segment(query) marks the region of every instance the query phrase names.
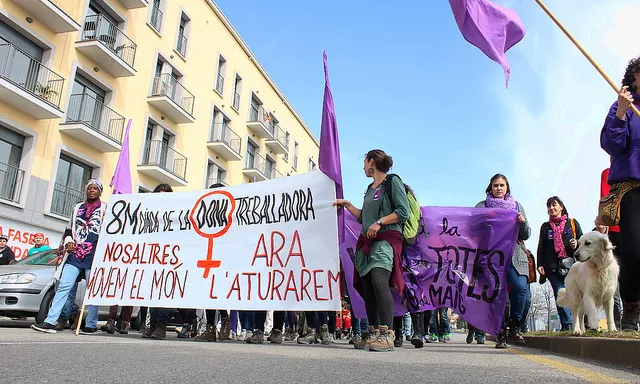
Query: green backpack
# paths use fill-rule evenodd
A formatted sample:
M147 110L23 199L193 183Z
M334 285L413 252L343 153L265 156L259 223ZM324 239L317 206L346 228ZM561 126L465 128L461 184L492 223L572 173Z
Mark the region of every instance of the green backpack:
M408 244L413 244L420 228L421 218L421 214L420 205L417 199L406 184L403 183L407 195L409 206L409 217L405 222L402 230L404 241ZM385 192L391 204L392 210L393 212L396 207L392 197L392 185L391 180L395 177L400 177L394 174L389 174L383 183L384 185Z

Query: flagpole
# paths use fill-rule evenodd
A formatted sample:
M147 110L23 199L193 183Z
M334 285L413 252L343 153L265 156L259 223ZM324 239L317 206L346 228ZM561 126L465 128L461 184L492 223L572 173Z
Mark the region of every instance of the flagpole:
M542 0L535 0L538 4L543 10L554 22L564 33L569 39L578 49L600 74L614 90L618 94L620 93L621 89L605 72L598 64L581 45L571 34L564 26L559 20L547 7ZM640 112L632 102L630 109L640 118Z

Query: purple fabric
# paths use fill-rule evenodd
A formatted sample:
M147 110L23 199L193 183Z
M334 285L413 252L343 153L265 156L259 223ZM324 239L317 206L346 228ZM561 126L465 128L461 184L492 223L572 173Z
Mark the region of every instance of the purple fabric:
M319 155L318 161L320 170L333 180L336 184L336 196L339 200L343 198L343 185L342 180L338 130L334 108L334 104L329 81L326 51L323 55L325 82L322 116ZM342 243L345 235L344 220L344 210L338 209L338 229L339 243Z
M516 12L510 9L494 3L488 0L449 0L457 24L465 40L477 47L491 59L502 66L505 74L506 86L508 86L510 74L510 65L505 53L525 36L525 28Z
M640 120L631 110L627 111L625 120L621 120L616 117L618 106L617 100L611 107L601 131L600 143L602 148L610 155L610 170L608 182L611 185L618 182L640 180ZM631 94L636 101L640 100L640 94Z
M512 198L510 194L508 194L503 198L496 198L491 194L487 194L485 202L487 208L496 208L514 210L518 210L517 202Z
M350 299L351 306L354 316L358 319L363 319L367 318L366 309L363 298L354 287L354 261L356 250L356 243L361 231L361 226L351 214L344 215L345 231L345 236L344 240L340 245L340 256L345 282Z
M518 232L517 211L500 209L444 207L422 207L422 216L426 222L426 236L423 224L414 245L405 247L403 262L405 288L401 295L392 287L394 299L394 316L399 316L407 312L414 312L443 307L450 308L468 322L486 332L497 335L502 325L507 292L507 273L516 244ZM353 264L349 256L349 248L354 246L360 230L358 223L347 216L347 236L340 250L348 288L354 292L348 269L353 270ZM354 309L362 298L353 294L351 298Z
M122 147L110 186L113 188L113 194L132 194L132 185L130 168L129 145L129 134L132 121L130 118L125 131Z

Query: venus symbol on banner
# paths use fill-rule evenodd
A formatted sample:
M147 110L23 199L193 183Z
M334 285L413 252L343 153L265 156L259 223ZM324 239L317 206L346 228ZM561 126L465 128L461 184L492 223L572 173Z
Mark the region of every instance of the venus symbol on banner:
M189 218L197 234L208 239L207 258L203 260L198 260L197 267L204 269L203 278L208 278L211 269L220 267L222 261L213 259L213 253L214 239L224 235L231 227L232 223L232 219L236 204L234 197L228 191L212 191L199 198L192 209ZM212 233L206 232L213 229ZM225 212L228 212L228 216L225 216Z

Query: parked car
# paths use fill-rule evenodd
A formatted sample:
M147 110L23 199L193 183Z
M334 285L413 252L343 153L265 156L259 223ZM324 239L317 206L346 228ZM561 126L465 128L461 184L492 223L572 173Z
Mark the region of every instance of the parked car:
M58 250L49 250L34 254L7 266L0 266L0 316L15 317L35 317L36 322L40 323L45 320L55 294L54 274L57 267L52 264ZM76 297L76 304L80 306L84 297L86 288L86 280L83 279L78 285L78 289ZM139 307L134 307L133 315L131 321L131 327L137 330L140 326L140 321L138 317ZM109 317L109 306L99 306L99 320L105 320Z

